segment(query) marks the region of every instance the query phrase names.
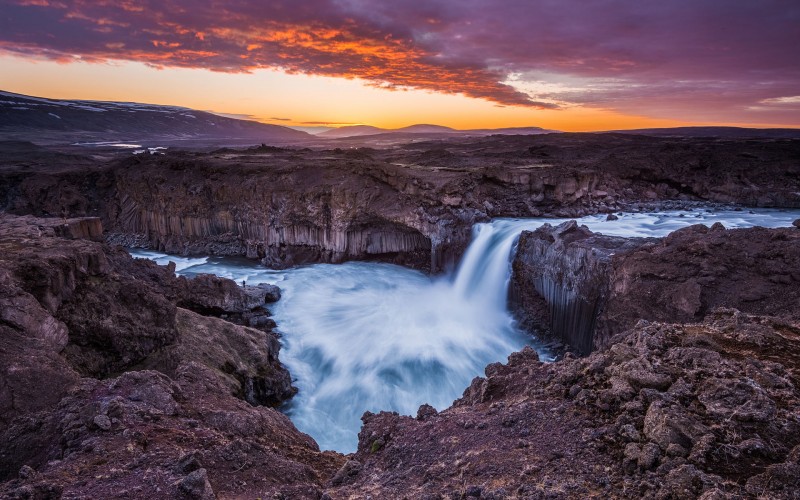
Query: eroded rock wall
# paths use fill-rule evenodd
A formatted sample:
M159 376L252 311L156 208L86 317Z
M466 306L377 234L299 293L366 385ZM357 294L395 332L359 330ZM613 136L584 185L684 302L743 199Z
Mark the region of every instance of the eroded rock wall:
M662 138L616 134L552 134L417 142L380 150L367 148L315 150L263 146L241 150L224 149L207 153L168 151L166 155L85 156L57 153L41 148L0 154L0 206L11 213L53 216L99 216L103 221L111 242L184 254L242 255L263 260L270 267L284 267L302 263L371 260L393 262L436 272L454 266L468 244L472 224L496 217L556 216L567 217L622 210L665 201L738 203L753 206L800 207L800 140L729 140L710 138Z
M146 244L160 250L174 253L243 255L260 259L270 267L284 267L309 262L338 262L354 259L378 259L430 268L431 238L420 230L422 224L412 208L398 199L399 195L392 187L366 176L343 172L329 172L322 168L289 169L283 174L266 169L242 169L233 164L230 174L222 175L200 160L189 169L166 160L154 165L147 165L148 176L133 170L119 174L117 184L118 210L111 220L112 241Z
M606 306L610 295L609 276L618 255L652 242L652 240L619 238L595 235L584 226L578 226L574 220L555 227L546 224L535 231L526 231L521 234L512 264L512 278L510 288L511 307L531 330L549 334L563 341L578 353L587 354L595 347L595 333L599 316Z
M254 287L246 291L229 280L206 276L195 281L176 277L172 270L145 260L132 259L127 253L94 241L72 237L73 232L89 228L88 237L97 229L98 219L71 220L16 217L0 213L0 274L4 282L0 295L0 316L3 381L0 391L0 422L7 423L14 418L52 405L65 395L81 376L103 378L129 370L143 363L154 369L172 373L182 362L204 362L223 379L232 381L230 392L256 404L278 404L294 395L289 375L278 359L279 344L264 306L268 290ZM240 323L221 322L212 327L207 324L210 320L182 308L192 308L204 314L224 314ZM163 354L188 343L198 343L196 347L165 358ZM204 342L197 341L198 331L205 331ZM261 330L248 328L247 324L260 326ZM71 234L68 240L59 234Z
M701 320L707 312L716 307L734 307L746 312L796 318L800 316L800 232L796 228L780 229L751 228L727 230L719 223L711 227L697 225L679 230L662 239L622 238L597 235L572 221L556 227L546 225L534 232L522 232L512 266L511 307L528 328L560 339L581 355L608 345L614 335L631 327L639 320L694 322Z

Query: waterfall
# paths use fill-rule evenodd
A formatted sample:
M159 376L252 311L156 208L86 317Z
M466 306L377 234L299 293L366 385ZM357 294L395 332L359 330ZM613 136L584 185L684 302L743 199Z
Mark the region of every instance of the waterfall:
M458 398L474 377L482 375L486 364L501 361L528 343L544 352L534 339L519 330L506 308L512 248L522 230L542 224L529 220L500 220L475 226L471 242L454 276L432 278L412 270L385 264L355 263L310 266L289 271L282 286L284 298L273 307L274 317L285 336L281 358L295 377L300 391L286 410L298 428L312 435L322 447L347 452L355 450L362 412L386 410L413 415L421 404L427 403L442 411Z
M252 262L222 258L182 259L178 268L181 274L208 272L252 284L267 282L280 285L284 297L271 308L283 337L280 358L293 375L299 393L284 410L300 430L313 436L322 448L348 453L355 450L362 412L393 411L413 415L423 402L442 410L450 405L489 363L505 360L509 354L536 340L518 330L506 307L512 249L521 231L548 223L557 224L564 220L544 219L503 219L475 226L472 240L454 276L435 278L399 266L373 263L320 264L279 271L266 269ZM755 224L773 227L790 225L799 213L762 210L751 212L681 212L653 214L625 214L616 221L606 221L604 216L591 216L577 220L594 231L621 236L661 236L688 224L722 222L728 227L742 227ZM152 252L134 252L162 262L177 259Z
M473 229L472 240L458 266L453 282L454 295L466 300L478 300L495 308L506 308L510 270L511 252L520 234L525 228L538 227L542 222L535 223L530 220L500 219L490 223L477 224Z

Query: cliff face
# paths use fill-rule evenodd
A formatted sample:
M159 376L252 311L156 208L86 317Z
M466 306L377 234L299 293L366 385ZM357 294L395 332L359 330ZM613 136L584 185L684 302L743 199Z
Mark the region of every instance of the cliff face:
M102 232L97 219L67 220L0 215L0 226L4 230L0 239L0 273L3 277L3 287L0 293L0 326L4 331L2 357L3 385L0 391L0 422L7 423L13 418L52 405L65 395L81 376L102 378L129 370L142 363L154 369L172 373L183 361L204 362L229 383L231 393L240 396L254 404L277 404L295 394L288 373L276 358L280 346L263 309L267 289L243 290L232 282L213 277L190 280L175 277L172 271L144 260L134 260L123 251L111 249L101 243L73 237L82 233L91 236ZM185 307L205 313L224 312L244 325L223 322L210 329L207 319ZM208 331L194 348L182 351L174 346L186 346L200 331ZM259 330L244 327L247 323L266 326ZM47 384L40 385L45 372ZM69 233L69 240L60 236Z
M273 167L267 162L256 166L231 163L211 165L202 160L188 167L166 160L119 172L117 181L118 211L110 217L112 241L134 243L140 242L168 252L243 255L260 259L270 267L284 267L307 262L338 262L351 259L378 259L424 267L430 267L431 238L421 232L422 223L411 204L401 199L393 188L370 177L342 170L328 170L323 167Z
M0 203L11 213L57 216L100 216L112 243L149 247L181 254L241 255L261 259L272 268L304 263L373 260L393 262L436 272L454 265L468 243L472 224L495 217L552 215L562 217L614 211L665 200L726 202L760 206L800 207L800 140L727 141L720 139L658 138L617 134L554 134L549 135L446 140L414 143L383 150L365 148L342 150L286 149L264 146L242 150L224 149L208 153L172 152L162 155L92 157L52 152L43 148L15 146L0 158Z
M34 482L17 488L14 481L0 485L0 497L55 497L76 492L99 498L124 496L158 498L204 493L210 478L221 489L233 492L243 488L231 478L226 464L233 462L238 473L247 467L236 458L246 451L253 478L267 469L285 480L273 486L303 496L316 495L322 478L332 474L342 459L334 453L321 454L313 440L297 431L287 418L272 408L295 395L289 374L278 359L279 343L264 304L280 297L275 287L240 287L231 281L205 275L191 280L174 276L174 267L162 267L90 239L103 232L98 219L48 219L0 214L0 415L0 482L20 477ZM81 479L87 467L108 466L108 471L91 475L98 481L89 486ZM54 476L44 480L35 470L52 472Z
M800 231L794 228L769 230L762 228L726 230L720 224L709 228L701 224L680 230L662 239L628 239L597 235L571 221L554 228L547 225L533 232L523 232L512 266L511 296L512 308L528 327L560 339L582 354L608 345L614 335L631 327L639 320L692 322L701 320L708 311L716 307L734 307L746 312L799 318L796 305L800 300Z
M595 346L595 334L598 318L610 299L609 274L614 267L618 255L648 243L646 239L629 239L595 235L584 226L579 227L575 221L569 221L556 227L546 224L534 232L526 231L521 234L513 261L510 299L512 308L529 328L553 335L566 343L579 353L588 354Z

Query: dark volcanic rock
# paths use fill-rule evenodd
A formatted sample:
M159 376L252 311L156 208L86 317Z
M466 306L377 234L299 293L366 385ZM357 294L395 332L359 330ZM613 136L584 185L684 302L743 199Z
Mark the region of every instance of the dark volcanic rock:
M103 378L143 363L167 373L173 373L184 360L205 363L229 383L231 392L255 404L277 404L294 394L288 373L276 358L279 348L276 335L268 329L253 330L178 309L177 303L187 303L203 310L215 310L245 315L260 309L269 290L257 289L249 293L231 281L208 276L193 280L175 277L172 271L145 260L135 260L125 253L88 240L59 238L57 228L66 227L60 220L1 215L2 228L0 270L4 284L0 297L0 326L4 331L5 383L0 394L0 420L56 403L77 380L78 374Z
M344 462L336 453L321 453L311 438L299 432L283 414L260 405L276 405L295 394L288 373L278 361L278 339L268 328L253 329L178 307L178 302L190 302L200 309L225 311L243 316L261 308L267 294L277 292L267 288L245 290L230 281L207 277L197 281L174 277L172 270L93 241L57 236L64 221L0 215L0 383L0 482L0 498L57 498L61 496L99 498L213 498L216 491L220 496L319 497L321 486Z
M344 461L337 453L320 453L312 439L297 431L285 416L270 408L252 406L228 395L216 376L202 365L192 363L182 367L173 380L155 371L134 371L103 381L84 379L73 393L66 397L54 408L15 421L0 432L0 476L11 481L0 483L0 497L12 496L27 488L55 485L67 496L106 498L210 498L216 491L220 496L271 497L275 494L305 498L318 496L322 480L333 475ZM30 465L37 473L31 478L12 479L22 464ZM98 415L108 419L111 427L97 426ZM193 467L185 457L190 449L195 463Z
M24 153L12 144L13 154L0 155L0 198L7 210L20 214L101 216L112 242L131 246L144 246L179 254L245 255L277 268L310 262L338 262L346 260L378 260L438 271L454 265L468 243L472 224L494 217L555 215L561 217L616 212L632 205L651 205L668 200L683 202L737 203L749 206L800 207L799 139L660 138L621 134L550 134L534 136L476 138L414 143L388 149L363 152L340 149L321 151L264 147L241 150L224 149L208 153L170 152L166 155L106 156L100 159L72 157L39 148Z
M267 295L270 290L258 287L249 287L243 288L231 280L222 278L209 274L201 274L184 283L181 304L191 309L217 314L228 313L240 313L252 310L265 304ZM281 293L277 291L278 299Z
M357 452L351 459L361 464L337 475L326 492L332 499L371 495L375 498L685 498L716 494L731 498L754 494L772 498L795 498L800 437L798 375L800 348L800 324L771 317L752 317L734 310L716 310L703 323L686 325L642 322L618 338L608 350L544 365L532 351L513 354L506 365L489 365L486 378L477 378L452 407L422 420L390 413L365 414Z
M717 307L732 307L751 313L775 315L796 319L800 317L800 234L791 229L769 229L759 228L716 230L700 225L681 229L662 239L629 239L597 235L571 221L555 228L548 226L521 235L514 263L511 290L512 306L529 327L561 338L579 352L585 354L596 348L608 345L613 335L631 327L639 320L691 322L701 320L707 312Z
M592 350L597 317L604 308L610 293L608 274L613 267L616 256L645 244L648 240L595 235L584 226L578 226L574 220L555 227L546 224L533 232L524 232L520 237L513 263L513 272L511 288L511 299L513 306L531 329L543 332L550 332L567 343L578 352L585 354Z
M188 310L178 309L176 316L176 328L178 332L178 341L151 354L135 368L140 369L155 369L174 377L179 369L189 363L194 362L207 366L216 374L229 393L254 404L276 406L292 397L298 390L291 385L290 375L277 359L280 346L276 337L263 331L236 325L220 319L204 317Z

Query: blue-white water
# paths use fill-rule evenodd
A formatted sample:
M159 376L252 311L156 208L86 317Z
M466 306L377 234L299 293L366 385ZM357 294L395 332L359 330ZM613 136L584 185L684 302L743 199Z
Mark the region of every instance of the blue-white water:
M278 271L270 270L244 259L174 257L150 251L130 250L134 256L151 258L162 264L174 260L178 274L211 273L252 284L267 282L280 285L284 297L271 308L283 338L280 357L291 373L300 392L285 409L297 427L315 438L322 449L354 452L363 411L389 410L412 415L425 402L441 410L450 405L489 362L501 361L528 343L538 347L533 339L518 330L506 307L511 251L520 231L549 223L554 225L569 219L501 219L474 227L473 240L453 276L433 278L416 271L393 265L373 263L319 264ZM589 216L577 220L594 231L617 236L662 236L689 224L722 222L728 228L755 226L783 227L800 217L800 211L759 210L714 212L697 210L654 214L624 214L616 221L606 221L604 216Z

